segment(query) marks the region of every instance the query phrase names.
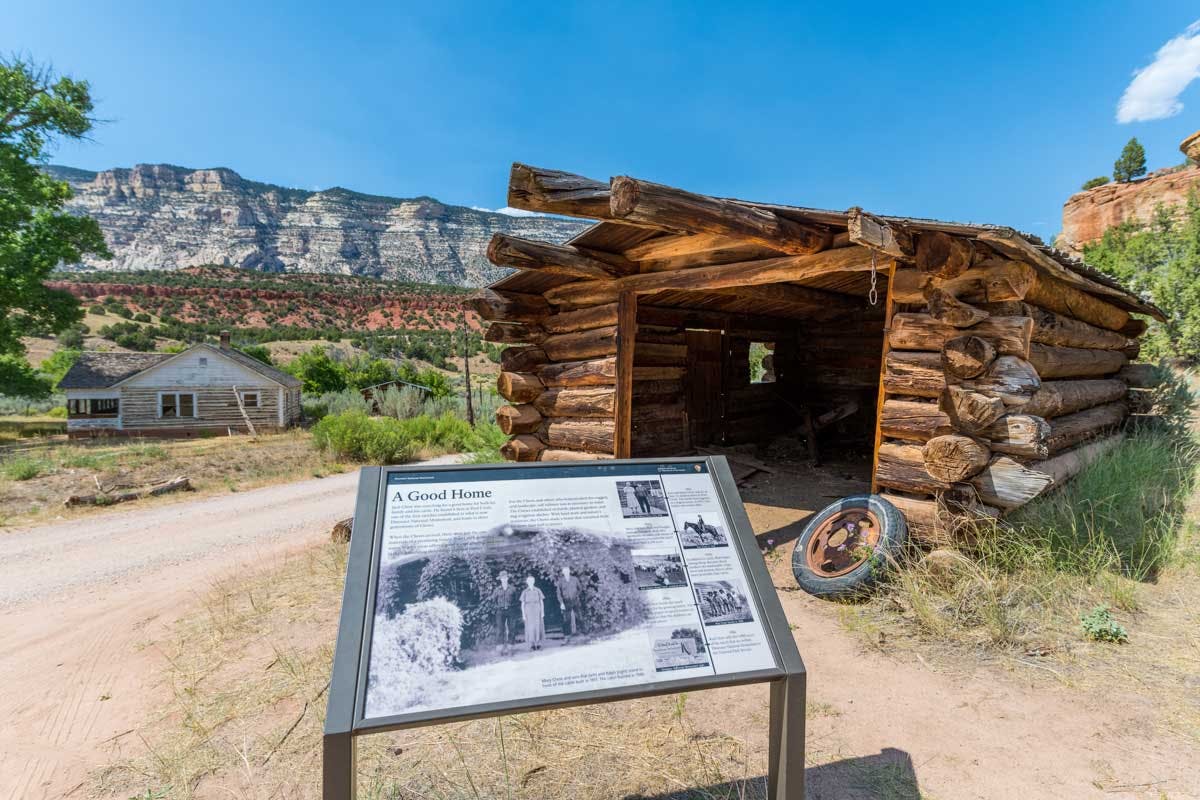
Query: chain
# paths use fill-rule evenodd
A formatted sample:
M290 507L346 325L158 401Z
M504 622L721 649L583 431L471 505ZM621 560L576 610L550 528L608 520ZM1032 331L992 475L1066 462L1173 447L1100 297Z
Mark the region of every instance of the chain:
M870 287L868 295L869 303L873 307L878 304L877 276L876 257L876 252L872 249L871 254Z

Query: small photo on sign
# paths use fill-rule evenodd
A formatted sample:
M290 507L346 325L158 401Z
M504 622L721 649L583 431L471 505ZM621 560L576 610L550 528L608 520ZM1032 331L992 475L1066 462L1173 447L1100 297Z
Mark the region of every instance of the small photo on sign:
M635 552L633 554L634 570L638 588L643 590L663 588L682 587L687 585L687 578L681 556L677 553Z
M740 583L736 581L716 581L714 582L698 582L694 584L698 605L703 622L707 625L745 623L753 621L749 600Z
M702 631L693 627L679 627L675 628L659 628L650 632L656 672L662 672L710 666L710 662Z
M668 516L669 512L660 482L652 480L631 480L629 481L616 481L616 489L622 515L626 519L635 518Z
M708 519L701 513L683 519L679 533L682 546L688 549L718 547L725 547L729 545L729 540L724 526L714 521L720 518L717 513L710 513Z

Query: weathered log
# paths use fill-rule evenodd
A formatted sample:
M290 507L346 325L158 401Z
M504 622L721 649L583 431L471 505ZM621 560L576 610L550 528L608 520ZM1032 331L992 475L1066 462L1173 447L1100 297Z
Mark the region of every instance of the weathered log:
M1092 442L1059 454L1035 466L1051 478L1054 486L1062 485L1100 457L1119 445L1124 439L1124 434L1118 433Z
M501 322L493 322L486 330L484 340L489 342L511 344L528 343L537 344L545 339L545 333L539 326L530 324Z
M523 434L514 437L500 447L500 452L507 461L526 462L538 460L539 454L545 450L545 444L536 436L529 434Z
M1114 402L1059 417L1051 421L1047 443L1050 453L1058 453L1121 423L1126 415L1125 403Z
M537 369L538 376L547 387L571 387L615 384L616 377L616 357L547 364ZM684 368L676 366L635 366L633 373L635 385L641 381L674 380L681 378L684 373Z
M1041 387L1028 402L1021 407L1021 413L1033 415L1048 419L1095 406L1119 400L1126 395L1127 387L1125 383L1116 379L1105 380L1068 380L1043 382Z
M884 436L908 441L925 442L934 437L954 432L950 418L940 410L936 403L887 399L883 405L880 425Z
M947 386L939 399L938 406L947 417L953 430L975 434L989 427L1005 413L1005 406L1001 398L980 393L961 386Z
M554 361L569 361L589 359L594 357L615 354L617 349L616 334L617 329L616 325L548 336L540 344L550 359Z
M989 462L991 455L988 446L970 437L959 435L939 435L928 440L922 449L922 454L926 471L936 479L950 483L955 483L966 480L981 471Z
M918 270L923 273L943 280L957 277L965 272L971 265L976 253L974 244L968 239L937 231L925 231L917 235L915 262Z
M533 433L539 429L543 420L542 416L534 406L529 404L521 404L516 406L509 405L501 406L495 413L497 425L505 435L513 435Z
M528 373L500 372L497 379L497 388L502 397L512 403L529 403L536 399L544 390L544 386L537 376Z
M1146 331L1148 327L1147 321L1143 319L1131 317L1129 321L1117 332L1129 338L1135 339L1143 335Z
M544 434L546 443L552 447L603 453L612 453L614 445L614 424L612 419L558 419L550 421L545 427Z
M1024 298L1028 302L1056 313L1077 319L1089 324L1113 331L1120 331L1128 322L1130 317L1129 313L1107 302L1085 292L1058 279L1040 273Z
M1127 362L1125 357L1120 351L1061 347L1039 344L1032 344L1028 359L1042 379L1102 376L1116 372Z
M914 269L897 269L892 288L892 296L895 302L913 304L925 304L925 289L933 285L964 301L982 303L1023 299L1034 281L1037 274L1032 267L1022 262L999 259L989 259L973 267L957 277L938 281L931 276Z
M625 249L623 255L633 261L644 262L648 261L657 262L685 257L693 257L706 253L744 249L748 246L746 240L740 237L721 234L697 233L695 234L668 234L659 236ZM643 271L647 271L644 264Z
M927 314L900 313L893 316L889 342L892 348L903 350L941 350L948 341L961 335L961 330L937 321ZM1001 354L1026 358L1029 352L1032 321L1023 317L992 317L979 323L971 329L971 334L989 339Z
M643 342L639 340L636 344L633 357L636 366L666 366L687 364L687 345L663 344L648 342Z
M922 352L892 351L887 354L883 379L884 387L888 394L932 398L939 397L946 384L940 354L935 352Z
M507 200L508 206L525 210L596 219L610 219L610 188L608 184L565 172L540 168L514 162L511 169Z
M615 406L615 390L610 387L603 388L549 388L535 399L534 406L544 417L596 417L607 418L612 416Z
M936 320L956 328L968 328L977 324L990 316L989 312L982 310L960 300L948 292L939 288L931 287L926 289L927 312Z
M887 491L880 493L899 510L904 517L907 525L909 536L922 544L935 546L953 543L959 515L955 514L947 509L935 499L918 499Z
M1023 413L1006 415L983 431L981 435L990 441L991 451L1033 459L1045 459L1049 453L1048 441L1051 429L1050 424L1041 417Z
M546 449L542 451L538 460L543 461L576 461L609 460L614 458L612 454L579 451L575 450L561 449Z
M541 324L545 331L550 334L568 333L615 325L617 321L617 302L558 313L547 317Z
M102 491L98 493L82 495L72 495L67 497L64 502L65 506L70 507L81 505L109 505L132 501L152 496L157 496L178 491L192 491L189 477L184 476L177 477L154 484L135 488L131 491L119 492L113 492L111 485L108 491Z
M999 356L979 377L958 382L963 388L1001 399L1007 405L1020 405L1026 403L1042 385L1038 373L1028 361L1012 356Z
M636 264L627 261L622 257L597 251L589 251L569 245L562 245L512 236L504 233L494 233L487 249L487 258L495 265L517 269L587 279L606 279L630 274L637 271Z
M666 398L682 397L684 392L684 382L679 379L659 379L661 380L635 381L633 388L634 397L641 402L664 402Z
M501 351L500 356L501 370L511 372L531 372L548 361L546 354L540 347L531 345L527 346L510 346Z
M727 200L705 196L624 176L619 176L611 180L610 210L612 217L624 221L652 225L682 233L698 232L737 236L758 244L787 253L800 254L816 253L828 247L833 237L828 229L794 222L771 211Z
M950 488L950 482L940 480L929 474L925 467L922 448L917 445L886 442L880 445L875 478L878 485L902 491L927 494Z
M980 499L986 504L1006 510L1010 510L1025 504L1044 491L1054 482L1053 477L1045 472L1032 466L1026 466L1007 456L999 456L969 482L977 491Z
M984 304L984 308L991 313L1000 316L1027 316L1033 319L1032 342L1059 346L1119 350L1126 346L1128 340L1125 335L1077 320L1022 301L1007 301Z
M866 248L853 246L824 251L810 255L796 255L666 272L630 275L614 280L578 281L549 289L544 294L547 300L554 305L587 306L613 302L622 291L631 291L642 294L664 291L698 291L803 280L832 272L865 271L871 269L871 254Z
M912 234L902 225L894 225L857 207L852 207L847 213L848 240L852 243L870 248L899 259L911 260L914 254L914 246Z
M994 362L997 356L996 349L989 340L973 335L957 337L946 342L941 353L941 363L945 372L957 378L967 379L979 376Z
M1160 382L1160 375L1156 365L1148 363L1131 363L1123 366L1115 377L1131 387L1140 388L1156 388Z
M483 320L537 323L550 313L550 306L541 295L483 289L468 299L468 304Z

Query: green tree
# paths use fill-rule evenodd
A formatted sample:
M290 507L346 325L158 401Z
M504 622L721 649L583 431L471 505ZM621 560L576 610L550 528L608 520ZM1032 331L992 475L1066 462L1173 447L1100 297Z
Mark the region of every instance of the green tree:
M52 387L48 379L29 365L23 356L9 355L0 355L0 384L3 388L2 395L32 399L42 399L50 395Z
M1087 181L1082 185L1081 190L1085 191L1094 188L1108 184L1111 179L1107 176L1098 176Z
M48 288L44 282L58 263L78 263L85 254L110 256L96 220L67 213L62 209L71 192L67 182L55 180L41 169L49 146L59 138L80 139L91 129L93 104L87 82L56 76L48 69L15 58L0 61L0 358L0 384L8 394L20 394L19 389L33 389L21 336L60 332L83 318L78 301L67 292Z
M312 394L341 391L347 387L347 376L344 367L335 361L319 346L315 346L308 352L302 354L287 365L286 371L303 381L303 391Z
M1166 323L1152 323L1143 341L1143 354L1147 359L1181 358L1193 363L1200 363L1200 195L1193 189L1181 215L1160 206L1149 223L1127 222L1107 230L1101 240L1085 247L1084 254L1088 263L1119 280L1133 290L1150 297L1169 316Z
M1144 148L1134 136L1124 147L1120 156L1114 164L1113 179L1119 182L1129 182L1135 178L1140 177L1146 174L1146 161Z
M48 358L42 362L38 369L50 381L51 385L56 385L76 362L81 354L80 350L63 348L56 351Z
M269 349L262 345L251 345L238 348L244 353L268 365L274 365Z

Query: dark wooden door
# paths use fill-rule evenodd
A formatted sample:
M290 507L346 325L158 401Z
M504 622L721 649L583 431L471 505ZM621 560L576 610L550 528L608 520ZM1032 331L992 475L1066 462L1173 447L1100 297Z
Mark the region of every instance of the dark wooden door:
M723 332L708 330L687 330L686 335L687 350L686 399L692 446L700 446L720 442L723 426L724 403Z

